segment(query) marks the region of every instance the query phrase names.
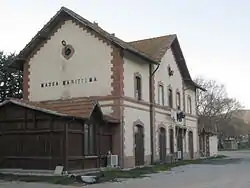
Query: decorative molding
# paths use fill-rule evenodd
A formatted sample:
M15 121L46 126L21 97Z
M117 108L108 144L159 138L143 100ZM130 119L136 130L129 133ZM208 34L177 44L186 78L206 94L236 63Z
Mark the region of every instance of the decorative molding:
M158 104L162 106L166 105L165 104L165 92L164 83L162 81L158 81L158 86L157 84L158 88ZM161 97L163 98L160 99L160 87L162 87L162 89L163 89L161 94L162 96ZM162 105L161 103L162 101Z
M143 93L142 90L143 92L142 80L143 82L142 77L142 76L139 72L135 72L134 75L134 96L136 100L140 101L143 99ZM136 90L137 92L136 87L136 83L137 85L136 80L137 77L140 78L140 83L141 81L140 85L141 84L140 88L141 86L140 91L140 99L139 100L137 99L137 95Z
M137 120L133 122L133 126L139 126L137 125L144 127L144 123L139 119L137 119Z
M179 95L179 101L180 105L179 103L180 109L182 109L182 107L181 102L182 104L181 99L181 93L178 88L177 90L176 88L176 109L178 109L178 93Z
M67 43L64 47L63 45L62 52L62 56L67 60L68 60L74 55L75 51L72 45L68 44Z

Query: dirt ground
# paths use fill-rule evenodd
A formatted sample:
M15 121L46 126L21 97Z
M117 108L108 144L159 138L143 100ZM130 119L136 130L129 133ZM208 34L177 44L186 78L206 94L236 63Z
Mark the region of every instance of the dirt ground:
M244 188L250 188L249 168L250 170L250 151L236 151L234 152L224 152L220 154L229 156L229 158L222 159L218 159L214 161L208 161L201 164L195 164L177 167L170 172L165 172L154 174L148 177L141 179L132 179L120 182L112 183L97 184L93 185L85 186L87 188L141 188L164 188L168 187L173 188L233 188L237 187ZM0 188L62 188L73 187L71 186L67 186L47 184L37 183L11 182L0 182Z

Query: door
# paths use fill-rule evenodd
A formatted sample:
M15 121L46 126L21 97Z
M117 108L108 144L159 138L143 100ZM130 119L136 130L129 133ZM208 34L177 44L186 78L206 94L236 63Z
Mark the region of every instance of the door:
M206 157L209 157L210 155L210 149L209 145L210 147L209 142L209 136L207 133L205 137L206 138L205 142L206 146Z
M190 158L193 159L194 158L194 154L193 139L193 132L191 131L190 130L188 134L189 142L189 150Z
M160 128L159 133L159 147L160 161L166 161L166 132L165 128Z
M182 160L183 158L183 135L184 129L178 128L176 128L176 132L177 136L176 134L177 140L177 152L181 152L180 155L181 153L179 160Z
M170 145L170 153L173 154L174 154L174 133L173 129L170 129L169 132L169 139L170 143L169 141Z
M135 143L135 164L136 166L140 166L144 165L144 131L142 126L138 125L136 125L135 130L135 137L134 135Z

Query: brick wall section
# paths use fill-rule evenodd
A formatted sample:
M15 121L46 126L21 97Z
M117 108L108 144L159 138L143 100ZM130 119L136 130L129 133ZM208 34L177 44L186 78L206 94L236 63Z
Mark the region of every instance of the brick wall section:
M111 85L112 88L111 95L117 97L117 98L114 102L114 106L112 106L112 111L114 112L110 115L121 120L121 122L120 126L115 128L115 133L113 139L113 152L117 154L119 154L120 158L119 164L123 167L124 159L124 145L125 147L123 134L125 130L123 123L123 119L124 109L123 105L124 87L124 67L123 52L121 48L114 46L113 45L113 50L111 54L113 58L112 57L111 64L112 64L111 69L112 74L111 77L112 80Z
M111 114L115 117L120 118L123 113L122 114L122 110L119 106L123 103L122 97L124 96L124 68L123 64L124 64L123 58L122 51L123 50L118 47L113 47L113 51L111 54L113 58L111 61L112 66L111 69L112 74L111 77L112 82L111 85L112 88L111 95L119 98L119 100L114 100L113 114ZM115 107L116 106L118 107Z

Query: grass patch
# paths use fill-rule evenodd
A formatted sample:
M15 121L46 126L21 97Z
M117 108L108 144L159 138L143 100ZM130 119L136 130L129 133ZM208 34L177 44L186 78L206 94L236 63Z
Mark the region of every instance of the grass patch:
M117 181L117 179L138 178L146 177L147 175L160 172L162 171L166 171L170 170L175 167L184 165L193 164L199 164L205 161L216 159L219 159L227 157L223 155L219 155L217 156L204 159L190 160L179 161L175 163L167 164L158 164L150 166L144 167L140 167L129 170L111 169L106 169L105 171L101 171L96 173L90 173L86 175L94 175L99 177L99 179L98 183L100 183L110 181ZM71 178L67 176L45 176L25 175L3 174L0 173L0 179L7 181L14 181L35 182L44 182L48 183L66 185L70 185L78 183L81 183L75 178Z
M75 180L71 178L64 176L44 176L28 175L24 175L6 174L0 174L0 179L6 181L15 181L32 182L43 182L55 184L67 185L72 184L76 181Z
M217 156L209 158L207 159L216 159L227 158L227 156L223 155L217 155Z
M144 167L140 167L129 170L111 169L88 175L96 175L100 177L100 182L113 181L118 180L116 179L136 178L142 178L148 176L146 175L157 173L163 171L168 171L172 168L184 165L193 164L199 164L209 160L225 158L227 156L222 155L218 155L218 156L206 158L206 159L189 160L179 161L178 162L169 164L170 163L162 164L157 164L152 166Z

